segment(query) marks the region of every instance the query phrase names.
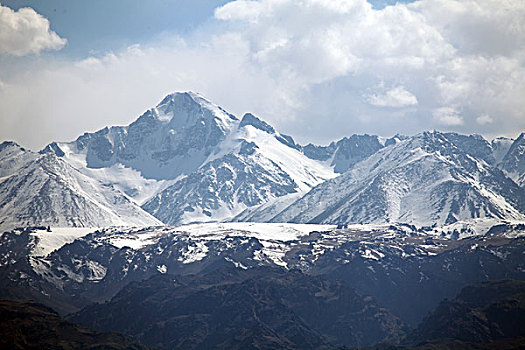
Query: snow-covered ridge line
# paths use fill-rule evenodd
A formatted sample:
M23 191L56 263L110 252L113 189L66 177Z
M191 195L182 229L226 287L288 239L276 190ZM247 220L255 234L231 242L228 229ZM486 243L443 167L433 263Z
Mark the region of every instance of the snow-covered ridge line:
M216 223L170 226L111 227L94 229L59 229L51 227L51 233L45 227L6 232L0 236L0 248L5 252L0 258L0 266L21 266L27 269L19 276L23 279L32 274L34 278L41 278L59 288L77 288L79 284L88 283L87 288L100 283L106 286L116 283L123 286L131 281L160 273L181 274L191 273L230 265L244 269L262 266L279 266L289 269L311 270L321 271L326 268L335 269L355 261L366 264L375 263L385 267L395 261L401 268L406 264L412 264L420 260L439 256L441 260L450 258L448 253L454 251L462 256L466 253L495 255L497 259L506 259L507 253L497 248L502 245L523 246L525 236L525 223L488 221L457 223L443 227L417 227L406 224L388 224L378 225L362 224L334 226L326 225L263 223Z
M510 238L525 237L525 222L503 223L493 220L475 220L441 227L427 227L419 228L405 224L388 224L376 225L372 224L332 225L273 223L213 223L176 226L153 227L146 229L130 229L123 232L115 229L109 231L95 240L111 244L118 248L128 247L136 250L151 251L151 247L158 247L154 250L162 253L160 241L165 238L170 237L181 239L185 242L182 246L178 260L184 264L191 264L202 260L207 257L214 242L227 243L229 239L240 238L242 243L254 239L261 244L261 248L253 253L252 260L269 261L277 266L289 267L290 259L289 255L295 248L303 252L315 260L327 252L341 247L345 244L355 242L360 246L354 254L359 254L366 259L380 260L386 255L379 250L398 249L402 257L406 258L417 255L431 256L455 246L454 242L458 240L481 237L487 234ZM405 252L403 246L415 246L415 251ZM499 227L507 225L505 233L501 234ZM239 262L229 261L236 266Z
M373 223L406 222L421 226L435 224L442 225L475 218L492 218L502 220L525 220L525 191L493 165L489 165L493 160L488 142L483 139L455 134L435 132L424 132L413 137L407 138L380 150L356 164L352 168L335 179L324 182L274 217L267 220L279 222L338 223ZM478 147L484 147L482 152Z
M10 141L0 145L0 228L16 225L56 225L89 226L164 224L175 225L194 223L236 221L283 222L332 224L405 222L418 225L442 225L474 218L492 218L502 220L525 220L525 138L523 134L515 140L495 139L491 144L480 135L465 135L435 131L409 136L380 137L372 135L351 135L327 146L299 145L290 137L279 133L272 126L250 113L238 118L193 91L170 94L127 126L111 126L92 133L86 133L71 142L50 144L38 154L24 149Z
M50 232L44 229L32 230L30 234L36 238L36 244L32 249L31 255L37 257L44 257L77 239L81 239L90 233L99 232L94 239L99 242L107 243L119 249L126 247L136 250L140 250L159 243L162 238L168 236L187 236L191 241L199 243L195 249L190 249L185 255L189 261L197 261L205 257L206 247L206 242L217 241L224 241L227 237L256 238L263 246L262 253L272 259L276 264L284 266L284 256L301 238L306 237L315 232L323 232L326 237L333 237L338 243L356 239L372 239L406 237L432 237L447 240L453 240L484 236L488 233L497 232L499 227L506 225L511 228L506 231L505 237L514 238L525 236L525 222L503 222L491 219L480 219L466 222L460 222L440 227L417 227L405 224L370 224L334 225L272 223L257 223L251 222L194 224L178 226L155 226L133 227L118 226L102 228L62 228L52 227Z
M83 227L79 228L71 227L54 227L48 231L48 230L41 229L33 230L30 234L35 237L37 242L31 251L31 256L40 257L44 257L57 250L63 246L85 236L90 233L95 232L97 228L89 228Z

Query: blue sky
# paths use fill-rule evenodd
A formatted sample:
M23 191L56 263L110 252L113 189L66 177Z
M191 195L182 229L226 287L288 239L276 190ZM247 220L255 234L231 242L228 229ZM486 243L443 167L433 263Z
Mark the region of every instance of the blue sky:
M0 4L0 139L13 139L26 146L37 149L54 140L72 140L85 131L94 131L109 125L128 124L168 93L181 90L197 91L238 116L251 111L301 142L325 143L355 133L368 133L388 136L398 133L411 134L432 129L482 134L489 138L501 135L514 137L525 129L525 2L518 0L426 0L422 1L360 0L247 0L150 1L9 0Z
M195 1L181 0L92 0L88 1L76 0L4 0L2 4L16 10L25 7L31 7L50 21L53 29L59 35L68 39L68 44L61 50L61 54L80 56L93 52L101 52L118 49L137 43L146 43L158 36L173 34L188 35L213 18L214 9L228 3L228 0L199 0ZM399 2L395 0L368 0L374 7L380 9ZM405 3L411 1L400 1Z
M117 50L129 45L148 42L154 37L165 34L176 33L185 35L195 30L205 22L213 18L213 12L215 8L224 4L227 0L200 0L196 1L172 0L111 0L91 0L87 1L75 0L9 0L1 2L6 6L16 10L22 7L31 7L50 21L53 30L59 35L68 39L68 43L61 52L62 54L80 56L94 52L103 52L109 50Z

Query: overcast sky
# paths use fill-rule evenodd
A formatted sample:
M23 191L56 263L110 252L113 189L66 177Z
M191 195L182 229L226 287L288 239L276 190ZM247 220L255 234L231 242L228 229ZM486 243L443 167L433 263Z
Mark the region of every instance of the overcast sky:
M94 131L109 125L127 125L170 92L191 90L198 92L236 115L252 112L302 143L312 142L322 144L355 133L365 133L389 136L397 133L410 134L432 129L482 134L489 139L501 135L514 137L525 130L525 0L421 0L417 1L363 0L192 0L90 0L11 0L0 3L0 140L14 140L32 149L39 149L51 141L69 141L86 131Z

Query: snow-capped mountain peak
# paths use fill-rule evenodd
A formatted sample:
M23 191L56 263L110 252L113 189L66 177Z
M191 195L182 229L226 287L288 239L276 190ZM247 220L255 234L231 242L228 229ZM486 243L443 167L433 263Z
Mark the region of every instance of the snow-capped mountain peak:
M220 107L205 98L199 94L190 91L188 92L178 92L167 95L156 107L152 109L154 115L159 121L169 122L169 126L174 130L178 130L193 126L198 123L202 124L205 123L214 122L225 131L231 128L232 124L238 119L234 116L229 114Z
M195 172L177 181L144 204L143 208L168 224L228 220L244 211L274 201L292 201L300 194L304 194L314 186L336 175L330 167L308 158L298 148L292 138L279 133L270 125L251 114L245 114L241 121L226 135L224 139Z
M107 127L94 133L86 133L73 142L49 144L42 152L54 154L84 175L124 193L165 223L176 224L190 222L228 220L245 210L275 201L290 202L320 183L336 175L330 165L308 158L291 137L277 132L271 125L250 113L245 114L241 120L197 93L190 92L168 94L156 107L149 109L128 126Z
M518 220L524 220L525 192L499 170L486 162L466 152L452 141L446 133L434 132L425 132L380 150L368 158L358 163L351 169L337 178L321 184L273 218L274 221L320 223L360 223L405 222L419 225L448 224L461 220L483 217Z
M27 151L32 160L20 167L17 171L0 182L0 227L7 228L25 225L43 225L85 227L95 227L111 225L130 225L134 223L141 225L155 225L161 223L142 209L124 194L112 186L103 184L96 180L83 174L64 160L50 151L41 155Z
M9 176L15 173L29 162L35 159L37 155L33 153L28 151L19 145L15 142L11 141L6 141L0 144L0 180L5 177Z
M153 179L158 181L174 179L181 175L186 175L197 169L208 157L238 122L237 118L227 113L219 107L197 94L188 92L171 94L165 97L157 106L147 111L136 120L127 126L106 128L94 133L87 133L81 136L75 142L60 145L61 149L68 148L75 154L82 154L85 159L86 167L91 169L106 168L119 164L139 172L145 179Z
M256 116L250 113L246 113L243 117L240 123L239 127L243 127L249 125L250 125L256 128L269 134L275 134L275 130L272 126L256 117Z

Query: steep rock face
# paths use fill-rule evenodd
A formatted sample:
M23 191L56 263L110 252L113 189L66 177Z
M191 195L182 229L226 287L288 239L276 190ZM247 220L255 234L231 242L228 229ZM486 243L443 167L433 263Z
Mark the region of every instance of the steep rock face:
M247 112L241 121L196 93L188 92L168 95L156 107L149 110L128 126L106 128L94 133L86 133L73 142L48 145L42 152L54 153L84 174L125 193L148 211L166 223L173 224L231 219L245 210L306 192L316 185L336 175L330 166L308 158L290 136L278 133L272 126Z
M525 185L525 133L522 133L512 144L500 164L500 168L502 169L513 179L522 187Z
M229 154L210 162L193 173L164 190L143 206L144 209L167 224L176 224L182 221L191 222L193 212L196 221L201 220L203 214L209 216L210 220L226 219L234 216L247 207L255 206L274 198L283 196L298 191L297 186L293 179L276 164L260 156L250 157L242 154Z
M87 133L77 139L74 143L77 152L84 152L86 156L86 163L88 168L98 168L107 167L119 163L139 171L144 177L158 179L173 179L181 174L193 172L211 154L214 149L223 139L237 119L195 93L188 92L168 95L154 108L149 110L128 126L106 128L92 134Z
M486 163L494 165L496 162L494 152L491 144L485 139L480 135L476 134L470 135L465 135L454 133L448 132L450 133L443 133L443 136L449 141L464 152L472 156L485 161Z
M358 162L365 159L385 146L385 141L378 137L365 134L361 135L354 134L354 135L342 139L327 146L319 146L311 144L302 147L304 154L308 157L312 159L329 163L334 169L335 173L342 173L353 167Z
M493 155L495 159L495 164L500 164L503 159L508 152L510 148L515 140L511 138L501 137L499 137L492 140L491 145L493 151Z
M326 182L318 186L277 215L272 220L278 222L343 223L404 222L426 225L451 223L459 220L482 217L492 217L500 219L523 220L525 216L525 194L521 188L508 178L498 169L464 151L448 139L446 134L435 132L425 132L381 150L359 163L346 173L335 179Z
M330 159L333 155L336 150L336 142L332 142L327 146L321 146L312 144L308 144L302 148L304 153L308 158L320 161L326 161Z
M334 168L334 171L338 173L342 173L353 167L354 165L362 160L367 158L379 150L384 147L384 143L382 143L379 137L365 134L366 135L353 135L348 138L344 138L337 142L336 146L337 148L334 154L331 164Z
M86 176L52 153L40 155L0 183L0 224L3 228L24 225L80 226L89 227L124 224L153 225L161 222L144 211L131 200L119 191L110 186L106 186L93 179Z

